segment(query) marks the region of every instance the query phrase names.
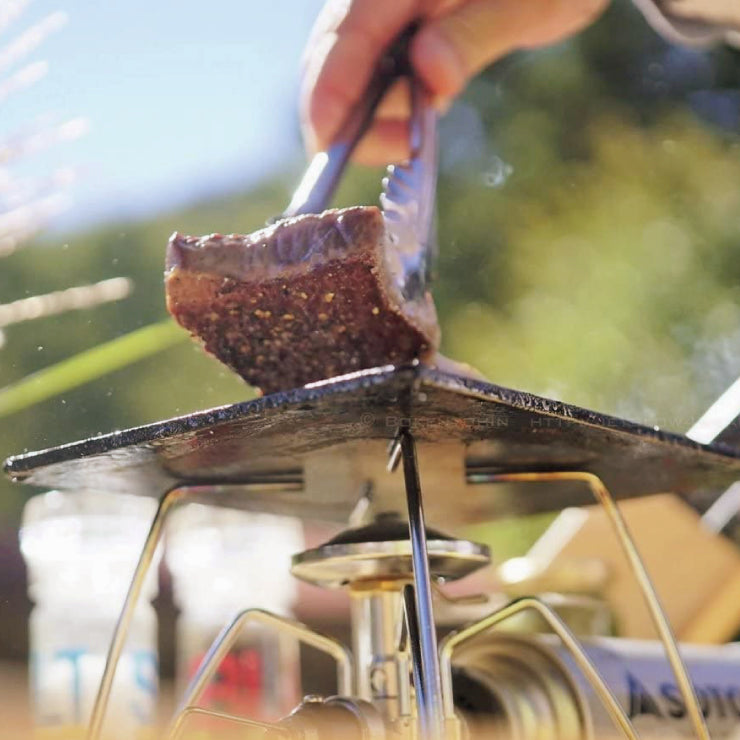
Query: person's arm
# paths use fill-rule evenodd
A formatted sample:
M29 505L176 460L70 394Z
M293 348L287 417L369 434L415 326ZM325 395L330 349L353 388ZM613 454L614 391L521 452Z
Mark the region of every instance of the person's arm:
M487 65L515 50L548 45L573 34L593 21L608 4L608 0L329 0L316 22L305 55L301 100L301 115L305 140L309 151L317 151L328 145L353 104L363 92L380 54L411 21L420 19L421 25L410 45L411 62L416 72L442 108L464 89L469 80ZM400 82L386 97L380 107L374 124L355 153L355 160L375 164L401 160L407 153L408 97Z

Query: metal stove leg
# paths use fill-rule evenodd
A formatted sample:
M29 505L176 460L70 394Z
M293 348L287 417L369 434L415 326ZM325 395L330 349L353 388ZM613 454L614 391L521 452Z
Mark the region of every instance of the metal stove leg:
M287 737L285 733L271 724L248 719L231 714L205 709L198 707L188 707L181 714L176 725L169 736L170 740L178 740L181 735L188 720L193 716L208 717L241 726L245 728L250 728L263 731L263 733L270 732L270 740L276 740Z
M87 733L87 740L99 740L105 715L108 705L117 666L121 656L141 591L161 537L164 522L172 508L190 492L187 488L175 488L164 494L161 499L139 559L111 640L103 673L93 707Z
M526 597L505 606L479 621L445 637L440 647L440 658L445 716L449 720L455 719L455 712L452 673L452 661L455 650L464 643L492 629L514 616L528 610L534 610L544 619L559 638L610 715L615 725L628 740L640 740L628 716L574 635L564 622L551 608L534 598Z
M696 734L700 740L710 740L709 732L692 683L667 617L641 557L620 510L611 494L599 477L590 472L550 472L548 473L527 473L495 474L485 477L485 482L577 481L587 485L605 511L642 592L643 597L664 648L666 655Z
M410 537L412 552L414 591L418 633L418 653L421 658L421 680L416 692L420 728L424 740L441 740L444 736L444 722L438 652L432 601L432 589L427 548L425 525L417 461L413 437L407 429L401 429L391 455L391 460L397 457L397 448L400 444L407 498Z
M411 612L414 608L414 596L412 584L407 584L403 591L402 613L398 625L397 651L399 658L397 662L398 677L399 715L402 719L412 717L411 702L411 684L409 672L410 665L416 668L420 663L420 657L410 660L410 638ZM417 685L421 684L420 678L415 676L414 680ZM414 625L416 625L416 620L414 616Z
M169 731L165 737L174 740L186 714L193 711L224 658L229 652L247 624L255 623L290 636L297 640L331 656L337 664L337 687L339 696L350 697L353 693L353 662L351 654L345 646L338 641L313 630L297 621L276 615L261 609L252 608L241 611L217 636L202 661L179 703ZM268 728L274 726L267 723L261 723Z

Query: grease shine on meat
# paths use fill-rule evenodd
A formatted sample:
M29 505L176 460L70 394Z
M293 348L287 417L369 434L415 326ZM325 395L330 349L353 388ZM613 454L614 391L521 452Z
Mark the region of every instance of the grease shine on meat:
M217 234L201 238L173 235L167 249L166 293L168 310L179 323L201 341L207 351L265 393L289 389L334 376L387 364L401 364L415 359L428 360L435 355L440 336L434 304L428 293L416 301L404 300L396 283L392 250L380 210L374 207L354 207L287 219L247 236Z

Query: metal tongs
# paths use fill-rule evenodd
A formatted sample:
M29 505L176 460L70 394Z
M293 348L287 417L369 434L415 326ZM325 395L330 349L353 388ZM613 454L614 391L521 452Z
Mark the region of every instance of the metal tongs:
M411 90L410 157L406 163L388 165L380 201L391 246L388 256L390 268L399 291L407 301L423 298L431 279L436 250L435 225L435 207L437 168L437 114L431 103L431 98L423 83L414 77L408 57L408 44L416 29L412 24L393 42L381 58L363 96L351 111L331 146L325 151L316 154L309 165L282 218L323 211L329 206L354 149L372 122L377 107L393 83L401 77L409 77Z

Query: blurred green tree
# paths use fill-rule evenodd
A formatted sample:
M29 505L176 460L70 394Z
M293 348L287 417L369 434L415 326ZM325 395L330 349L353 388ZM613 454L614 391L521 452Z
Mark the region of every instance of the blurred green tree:
M658 38L627 3L615 3L603 19L578 39L547 51L514 55L479 77L442 123L438 209L440 254L436 292L447 354L477 366L490 380L682 432L740 371L740 141L739 54L726 50L699 52L671 47ZM123 302L7 330L13 351L0 354L0 386L107 339L164 318L162 275L164 245L170 232L250 231L283 208L301 163L251 192L203 204L146 222L118 224L67 238L67 244L40 242L4 261L0 282L2 300L52 289L62 281L96 281L116 272L134 279L135 294ZM10 454L248 397L252 391L190 343L183 342L159 355L0 421L0 454ZM380 173L353 170L341 189L337 204L375 203L380 189ZM0 500L15 508L26 492L1 483Z

